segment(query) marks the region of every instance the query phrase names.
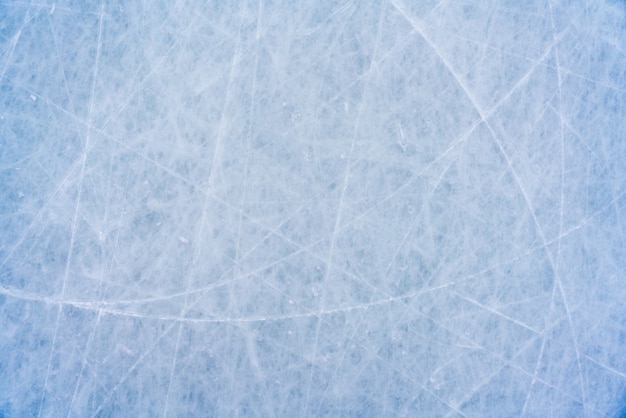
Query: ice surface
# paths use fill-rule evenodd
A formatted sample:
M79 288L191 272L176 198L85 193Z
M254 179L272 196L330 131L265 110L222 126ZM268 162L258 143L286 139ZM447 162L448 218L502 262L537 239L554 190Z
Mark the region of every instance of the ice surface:
M577 417L618 416L626 405L626 24L624 2L609 0L585 1L313 1L8 1L0 3L0 416L278 416L470 416Z

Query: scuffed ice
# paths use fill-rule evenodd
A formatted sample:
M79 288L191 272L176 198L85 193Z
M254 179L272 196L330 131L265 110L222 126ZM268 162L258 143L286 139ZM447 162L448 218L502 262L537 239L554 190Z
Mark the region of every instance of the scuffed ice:
M624 2L609 0L585 1L311 1L8 1L0 3L0 416L278 416L581 417L618 416L626 404L626 22Z

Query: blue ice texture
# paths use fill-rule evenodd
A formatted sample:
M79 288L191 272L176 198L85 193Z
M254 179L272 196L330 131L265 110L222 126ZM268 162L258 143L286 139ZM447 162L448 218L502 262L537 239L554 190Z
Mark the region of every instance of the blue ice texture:
M511 0L180 0L174 1L8 0L0 2L0 417L214 416L219 417L620 417L626 408L626 4L619 0Z

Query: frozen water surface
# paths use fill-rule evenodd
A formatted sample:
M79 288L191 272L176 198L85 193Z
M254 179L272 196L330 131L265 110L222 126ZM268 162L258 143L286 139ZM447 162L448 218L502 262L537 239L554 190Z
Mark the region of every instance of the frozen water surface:
M626 19L623 1L388 0L378 1L5 1L0 3L0 416L242 416L617 417L626 405Z

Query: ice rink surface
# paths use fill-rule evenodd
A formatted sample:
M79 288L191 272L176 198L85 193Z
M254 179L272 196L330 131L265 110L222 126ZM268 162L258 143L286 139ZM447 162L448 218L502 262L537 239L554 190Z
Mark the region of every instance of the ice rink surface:
M0 417L177 416L258 417L620 417L626 402L626 4L618 0L566 0L199 1L6 1L0 2Z

